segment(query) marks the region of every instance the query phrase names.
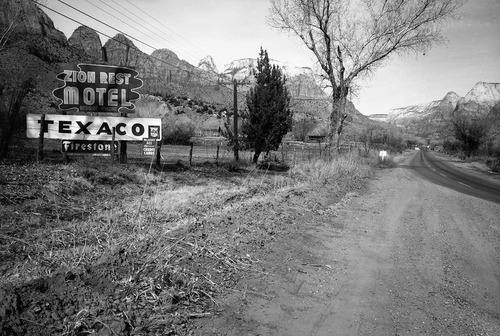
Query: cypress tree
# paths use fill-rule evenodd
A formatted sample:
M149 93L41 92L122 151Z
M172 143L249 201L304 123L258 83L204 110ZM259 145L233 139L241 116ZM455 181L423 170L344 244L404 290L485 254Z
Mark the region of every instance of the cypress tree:
M267 154L272 150L277 150L285 134L292 129L292 114L289 108L290 96L286 86L286 78L278 66L270 64L267 51L261 48L257 62L257 70L255 75L256 83L247 94L246 99L248 110L245 120L242 126L242 132L245 136L248 147L254 150L253 162L257 163L261 153Z

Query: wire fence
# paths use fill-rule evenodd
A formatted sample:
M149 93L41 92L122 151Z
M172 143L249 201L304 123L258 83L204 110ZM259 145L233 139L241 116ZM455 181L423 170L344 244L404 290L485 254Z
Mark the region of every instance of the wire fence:
M185 165L213 164L220 165L234 162L234 152L232 147L227 145L227 141L208 139L207 141L197 140L188 145L161 145L159 152L160 157L158 162L165 164L174 164L181 163ZM325 142L310 142L286 141L275 151L271 151L268 156L268 160L282 163L288 166L293 166L298 163L306 161L331 158L332 153ZM61 140L46 139L44 144L43 153L45 160L56 161L78 160L90 156L112 157L108 154L73 154L63 153ZM143 154L143 144L139 142L127 142L127 160L131 162L151 162L152 156ZM13 151L19 160L28 161L35 160L38 149L37 139L30 139L23 148L18 148ZM341 152L364 150L366 144L358 142L351 142L342 144ZM239 150L239 161L251 163L253 159L254 151ZM265 160L264 152L258 160Z

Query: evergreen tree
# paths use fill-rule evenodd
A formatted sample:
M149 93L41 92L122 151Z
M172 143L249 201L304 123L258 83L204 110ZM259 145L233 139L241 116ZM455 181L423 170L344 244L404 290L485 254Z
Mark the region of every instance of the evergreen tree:
M267 52L261 48L257 62L256 83L247 95L246 100L248 111L242 126L242 131L248 146L254 150L253 162L256 164L261 153L267 154L272 150L277 150L281 142L284 135L291 130L292 124L292 114L289 108L290 96L286 86L286 78L282 73L278 66L270 64Z

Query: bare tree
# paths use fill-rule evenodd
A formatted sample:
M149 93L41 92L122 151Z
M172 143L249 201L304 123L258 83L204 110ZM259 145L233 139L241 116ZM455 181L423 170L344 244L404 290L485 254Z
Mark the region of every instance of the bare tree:
M304 119L297 120L293 122L292 133L295 140L300 141L306 141L307 137L312 130L317 126L317 123L314 119L310 118L302 118Z
M0 0L0 7L4 13L0 14L4 14L4 24L0 26L0 51L1 51L14 44L13 38L19 39L19 28L22 27L24 20L36 10L36 4L45 4L48 0L31 0L27 1L15 0Z
M12 35L20 21L23 14L23 12L18 3L12 3L13 8L14 6L14 12L13 10L14 15L10 17L5 26L0 27L0 51L4 49L9 41L11 35Z
M340 147L340 138L344 122L347 116L346 110L347 96L354 84L354 80L372 71L384 61L390 54L424 51L437 42L441 42L440 26L447 19L452 17L465 0L289 0L271 0L271 13L269 17L270 25L298 36L306 46L316 57L323 75L331 89L333 102L329 125L329 141L331 145L336 144L337 151Z
M491 119L487 117L477 118L473 118L465 116L457 116L452 119L453 133L455 137L458 141L463 152L466 157L470 158L473 153L484 143L484 141L488 136L490 131Z

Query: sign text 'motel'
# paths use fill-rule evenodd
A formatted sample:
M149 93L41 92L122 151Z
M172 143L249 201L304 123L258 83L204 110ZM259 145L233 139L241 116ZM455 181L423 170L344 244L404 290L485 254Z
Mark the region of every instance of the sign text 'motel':
M63 86L53 90L53 95L60 100L59 108L63 110L79 110L83 112L133 112L135 105L132 103L139 98L139 94L135 90L139 89L142 85L142 80L137 78L138 72L129 68L104 65L82 64L62 64L63 70L57 75L57 79L63 82Z
M115 140L132 141L142 141L143 138L161 139L161 119L157 118L136 118L114 117L101 117L74 115L57 115L47 114L45 118L43 133L45 138L50 139L75 140L113 140L113 127L115 130ZM41 124L41 115L35 114L27 114L27 138L38 138L40 134Z

